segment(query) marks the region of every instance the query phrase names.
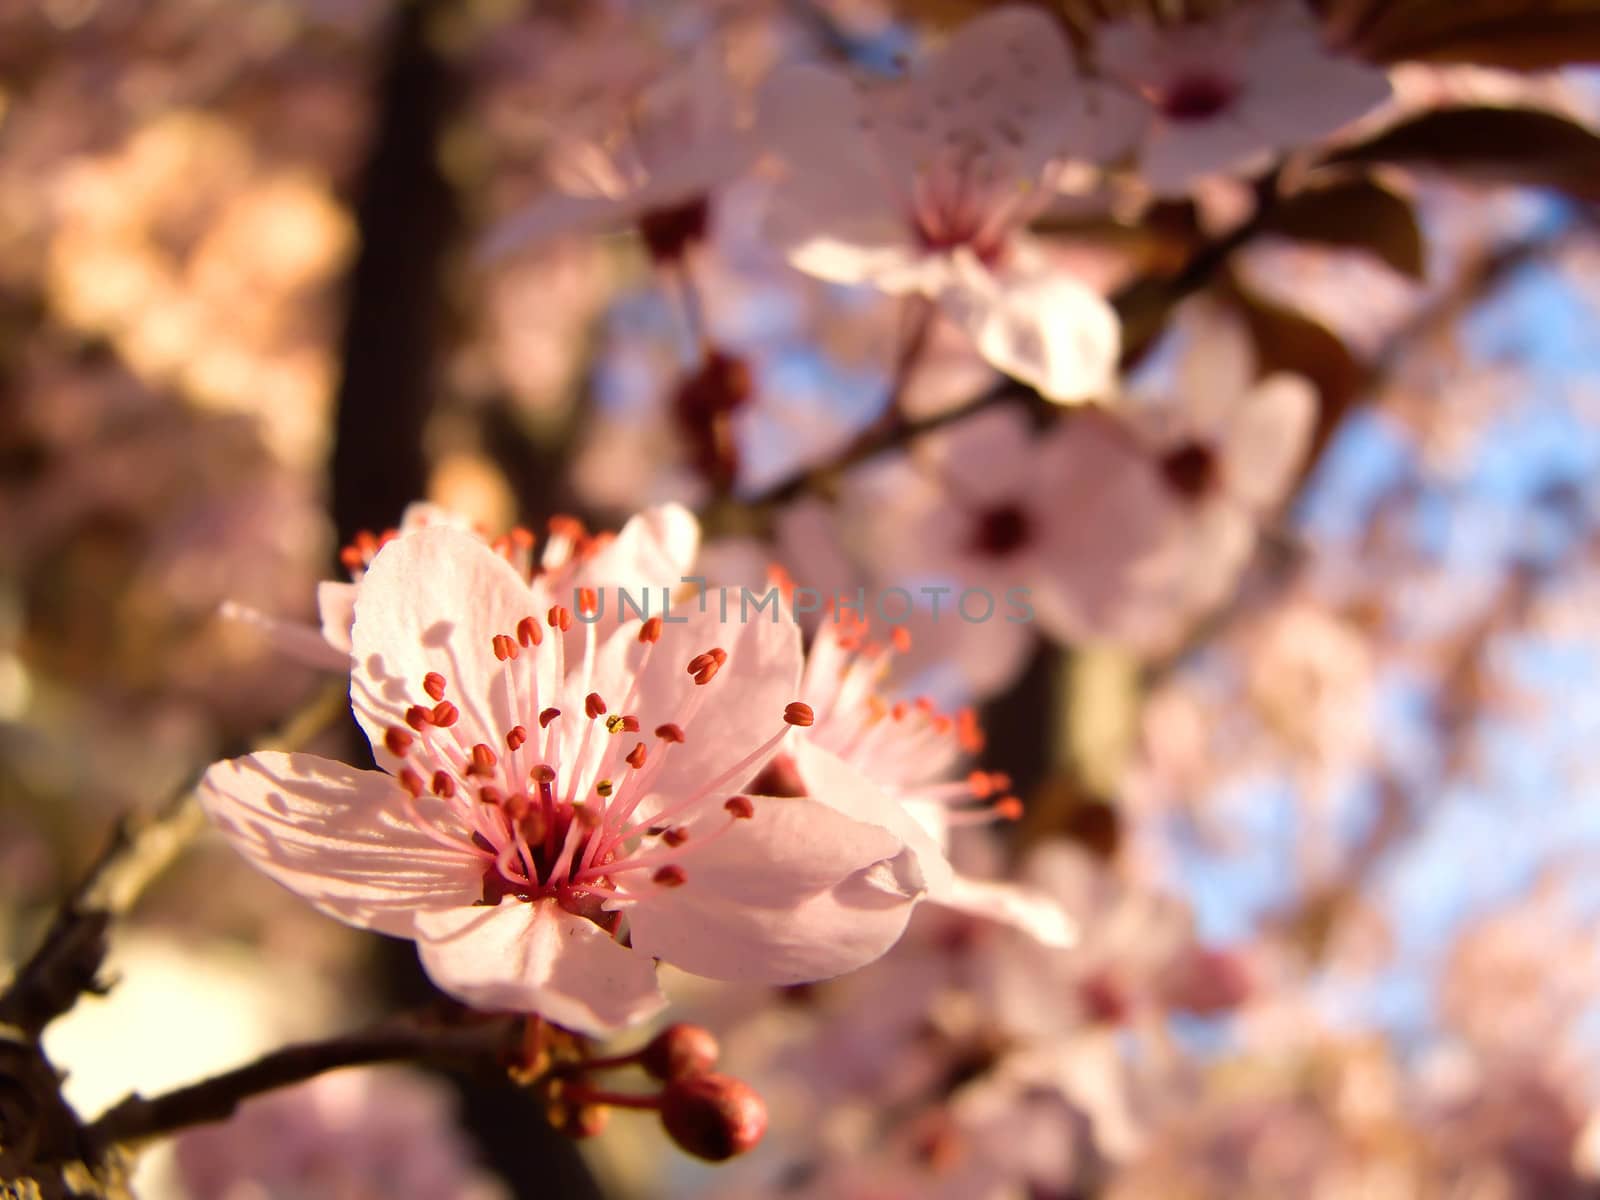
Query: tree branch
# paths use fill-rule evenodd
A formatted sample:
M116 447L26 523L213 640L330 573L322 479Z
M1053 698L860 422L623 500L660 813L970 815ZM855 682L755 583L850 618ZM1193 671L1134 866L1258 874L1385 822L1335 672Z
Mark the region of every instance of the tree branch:
M365 1030L322 1041L290 1045L267 1054L253 1062L197 1083L149 1098L132 1093L90 1124L87 1133L96 1143L106 1147L168 1135L189 1126L227 1119L246 1099L344 1068L390 1062L407 1062L459 1067L502 1063L514 1048L521 1019L497 1016L456 1025L410 1018L391 1019Z

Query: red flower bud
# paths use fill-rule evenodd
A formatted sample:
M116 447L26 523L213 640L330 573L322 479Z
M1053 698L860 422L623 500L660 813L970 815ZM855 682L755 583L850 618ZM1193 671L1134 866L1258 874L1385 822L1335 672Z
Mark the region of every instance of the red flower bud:
M709 1073L716 1064L719 1054L719 1046L713 1035L704 1028L679 1022L663 1030L640 1052L639 1061L642 1068L653 1078L664 1081Z
M660 1111L663 1126L674 1142L688 1154L712 1162L725 1161L749 1150L759 1143L766 1130L768 1117L765 1103L754 1090L738 1079L713 1073L668 1080L661 1096Z

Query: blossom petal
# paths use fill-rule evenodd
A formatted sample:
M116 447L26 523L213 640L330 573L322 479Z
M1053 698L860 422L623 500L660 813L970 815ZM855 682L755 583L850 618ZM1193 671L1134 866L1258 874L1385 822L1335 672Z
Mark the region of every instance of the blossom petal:
M390 776L309 755L263 752L213 765L199 784L201 806L230 841L254 866L330 915L349 924L397 936L413 936L415 917L420 913L470 904L481 894L481 869L471 853L454 851L435 842L395 811L400 789Z
M626 590L631 597L640 598L646 589L677 588L693 568L700 543L700 527L694 515L679 504L667 504L648 509L627 521L614 539L583 563L577 575L581 584L612 591L611 605L616 605L616 592Z
M602 649L594 676L621 694L633 688L635 699L628 709L639 717L645 739L661 724L679 724L686 738L682 744L658 743L649 753L666 757L652 775L651 790L669 799L683 799L708 786L785 729L784 708L798 697L798 682L803 658L798 627L782 610L776 592L765 610L739 611L743 598L737 591L708 590L702 599L691 598L674 605L656 645L639 644L634 626L623 627ZM727 659L709 682L698 686L686 669L691 659L714 648L724 650ZM726 781L721 795L729 794L755 774L777 748L776 743L742 773ZM623 695L602 695L615 708L624 704Z
M345 649L329 643L324 633L301 621L285 620L250 606L228 601L220 605L219 614L220 618L251 628L264 638L273 651L295 662L322 671L343 672L349 670L348 631L345 636Z
M792 745L796 767L810 797L855 820L873 825L890 833L913 855L930 895L941 895L954 885L954 874L941 846L907 808L878 786L860 769L809 739L801 738Z
M316 597L321 633L327 644L348 659L352 649L351 632L354 620L354 609L358 588L356 584L324 581L317 584Z
M697 851L692 837L682 850L686 882L676 888L644 883L628 911L633 946L689 972L711 978L754 983L789 984L830 977L854 969L878 957L897 941L924 886L915 861L889 831L851 818L814 799L754 797L754 815Z
M529 903L507 900L496 906L478 906L431 913L417 923L420 959L430 978L445 992L481 1011L535 1012L561 1026L600 1037L650 1018L667 1005L656 982L654 962L646 955L623 947L594 922L566 911L554 899Z
M1042 945L1056 949L1070 948L1078 942L1077 927L1059 903L1038 890L1004 882L974 879L958 875L943 893L928 897L931 902L978 917L1008 925L1032 937Z
M986 362L1037 389L1045 398L1061 403L1080 402L1109 392L1120 355L1121 329L1115 312L1102 296L1065 274L1049 270L995 276L974 262L959 272L962 280L943 291L939 301L947 314L966 330ZM967 255L957 252L958 265Z
M1318 405L1315 387L1304 377L1280 372L1265 379L1244 397L1232 422L1225 445L1228 492L1259 513L1272 508L1282 500L1306 457L1317 418Z
M455 529L430 527L393 539L379 551L359 586L353 630L352 706L381 764L395 761L383 745L385 729L403 721L408 705L433 703L422 691L423 676L436 671L447 680L447 699L457 706L467 739L497 745L514 722L504 684L504 670L491 649L493 636L513 633L520 619L534 614L534 597L520 575L478 538ZM542 694L555 695L552 653L537 654Z

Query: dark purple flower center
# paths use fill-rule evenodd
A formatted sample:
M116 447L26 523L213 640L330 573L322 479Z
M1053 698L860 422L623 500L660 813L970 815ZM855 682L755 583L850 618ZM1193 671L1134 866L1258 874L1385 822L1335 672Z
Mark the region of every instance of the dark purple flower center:
M650 210L638 217L638 227L651 257L658 262L670 262L682 258L691 244L705 240L709 228L710 208L708 199L703 195L677 205Z
M1197 122L1211 119L1229 107L1237 96L1237 88L1233 83L1218 76L1202 74L1181 78L1161 96L1160 111L1169 119L1176 122Z
M1159 464L1161 474L1172 489L1186 500L1197 501L1209 494L1218 485L1220 472L1216 455L1211 447L1198 441L1191 441L1183 444L1166 455Z
M978 553L996 558L1007 557L1029 544L1034 535L1032 518L1017 504L1005 504L986 509L978 514L972 540L972 548Z

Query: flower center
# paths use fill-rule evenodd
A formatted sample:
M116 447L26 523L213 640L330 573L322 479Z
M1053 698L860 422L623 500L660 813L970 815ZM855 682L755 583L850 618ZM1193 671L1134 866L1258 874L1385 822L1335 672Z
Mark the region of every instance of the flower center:
M1214 450L1204 443L1190 440L1170 452L1160 461L1159 470L1168 484L1179 496L1191 502L1199 501L1212 492L1220 482L1220 467Z
M1158 106L1163 115L1177 123L1199 122L1212 119L1232 105L1238 94L1236 85L1220 76L1209 74L1196 74L1179 79L1159 96Z
M1032 541L1034 534L1032 517L1018 504L1003 504L986 509L977 514L971 544L974 552L996 558L1007 557L1019 551Z
M638 218L638 228L652 259L659 263L680 260L692 244L706 240L709 231L710 207L708 197L701 195L675 205L648 210Z
M487 741L474 741L461 727L461 710L446 697L448 681L436 671L424 677L421 688L433 705L413 704L385 733L382 746L402 763L393 771L402 790L404 815L430 838L478 862L484 904L554 898L565 908L612 929L617 918L602 911L607 898L638 895L640 871L651 885L676 887L688 879L679 859L755 813L748 797L726 793L763 764L792 726L811 722L810 710L797 702L788 706L777 733L716 776L674 794L658 794L660 767L703 702L703 691L728 661L728 653L717 647L689 659L686 670L693 683L666 722L654 725L655 746L648 745L639 716L613 710L596 691L573 705L566 684L565 635L572 627L572 612L556 605L543 624L530 616L491 640L512 712L520 721ZM645 668L664 629L658 615L641 623L637 639L645 646L633 679ZM594 677L595 626L587 624L582 664L575 664L574 679ZM462 700L469 712L487 708L481 695ZM593 612L594 595L585 589L581 603ZM554 679L567 699L545 693ZM633 705L638 688L630 686L622 704Z

